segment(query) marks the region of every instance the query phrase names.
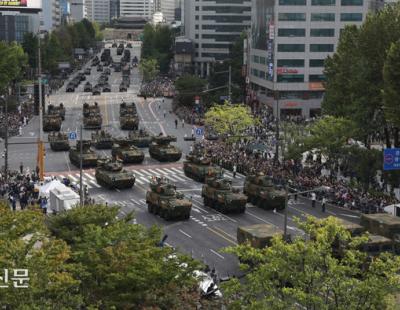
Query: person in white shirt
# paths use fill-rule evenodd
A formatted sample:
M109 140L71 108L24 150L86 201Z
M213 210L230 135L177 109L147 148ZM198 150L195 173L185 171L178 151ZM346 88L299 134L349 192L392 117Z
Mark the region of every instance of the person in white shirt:
M311 193L312 207L315 208L316 200L316 194L313 192Z
M322 207L321 205L322 209L322 212L325 213L326 209L326 199L327 198L323 197L322 202Z

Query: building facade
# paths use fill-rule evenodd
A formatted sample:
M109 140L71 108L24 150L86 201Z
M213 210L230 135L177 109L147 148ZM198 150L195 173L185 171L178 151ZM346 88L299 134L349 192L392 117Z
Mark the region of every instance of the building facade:
M120 16L123 17L143 17L147 19L147 20L151 20L153 16L155 9L155 4L153 0L120 0Z
M70 0L70 21L73 22L78 22L87 17L86 11L85 0Z
M39 25L37 15L27 14L18 14L6 15L0 12L0 41L12 42L14 41L22 43L25 33L32 32L36 33Z
M324 60L336 50L341 30L349 24L361 25L370 11L375 11L381 7L378 1L362 0L252 0L252 23L245 52L246 56L248 91L248 101L257 104L267 104L273 109L275 114L279 109L279 115L283 117L287 115L301 115L305 117L312 117L321 113L321 103L324 93Z
M174 0L155 0L155 10L156 12L160 12L163 14L164 22L168 23L169 24L173 23L175 19L175 15L176 1Z
M86 16L90 21L94 21L100 23L109 23L110 21L110 0L85 0Z
M110 0L110 21L116 19L118 19L120 16L120 0Z
M61 25L61 20L62 16L61 13L60 0L42 0L41 24L41 30L45 31L50 32L55 29Z

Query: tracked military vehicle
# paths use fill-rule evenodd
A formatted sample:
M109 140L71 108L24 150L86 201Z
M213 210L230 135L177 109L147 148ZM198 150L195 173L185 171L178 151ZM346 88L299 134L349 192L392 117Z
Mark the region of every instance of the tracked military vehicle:
M97 102L96 102L92 105L89 104L85 102L83 105L83 116L89 116L90 113L95 113L100 114L100 109Z
M194 150L186 156L186 159L183 164L183 169L186 176L200 182L205 182L206 177L222 177L222 168L212 165L211 164L211 160L204 155L203 150L198 144L195 144Z
M61 118L58 114L47 114L43 115L43 131L47 132L52 131L59 131L61 128L62 119Z
M147 147L150 145L152 138L152 136L144 129L140 129L138 130L130 131L128 135L128 138L133 144L134 145L141 148L146 147Z
M124 102L123 101L120 105L120 125L121 129L126 130L133 130L138 129L139 125L139 118L137 114L137 110L134 102L133 101L130 105Z
M116 139L112 147L112 156L113 156L120 159L125 163L139 163L143 162L144 158L144 153L138 148L130 143L131 142L124 138L120 139Z
M96 113L90 113L88 116L84 117L83 122L83 127L86 129L101 129L102 122L102 118L100 114Z
M245 212L247 197L232 188L231 183L227 179L215 177L216 178L206 178L206 182L202 188L202 196L204 200L204 205L212 208L220 212L225 213L241 213Z
M48 134L48 139L50 143L50 146L53 151L67 151L70 149L68 137L66 133L58 132L52 132Z
M130 104L125 103L127 102L122 102L120 105L120 116L127 115L132 115L137 114L137 109L135 103L133 102Z
M276 235L280 235L283 236L283 231L277 227L271 224L254 224L256 225L242 226L237 227L237 238L238 244L243 244L249 242L252 247L260 249L271 245L272 238Z
M80 166L80 147L82 142L82 167L86 168L89 167L96 167L97 165L97 160L98 158L96 153L90 148L91 144L90 141L84 140L83 141L79 140L78 140L75 147L70 148L69 153L69 158L72 164L79 168Z
M166 220L180 220L189 219L192 206L192 202L184 197L184 195L176 191L176 186L169 183L159 178L154 178L150 183L150 188L146 194L146 201L148 208L149 213L155 214Z
M51 104L48 105L48 114L52 114L59 115L63 121L64 119L65 121L65 108L62 102L61 104L60 102L59 106L55 106Z
M92 141L93 144L96 149L111 149L113 144L113 139L111 133L101 130L102 131L97 131L91 135Z
M181 158L182 154L181 150L175 146L171 145L170 142L175 142L177 141L176 137L167 135L169 136L161 136L153 137L152 142L149 147L149 152L151 157L161 162L170 162L177 161Z
M97 163L97 167L95 171L95 176L97 183L104 187L112 189L122 189L131 188L135 182L135 178L134 174L124 169L123 168L122 161L118 160L113 160L110 158L103 159L99 159Z
M271 179L269 177L262 174L256 175L248 175L245 180L243 189L243 193L248 196L248 201L254 205L259 207L263 209L270 210L276 209L277 210L283 210L285 207L285 191L276 189L273 184Z

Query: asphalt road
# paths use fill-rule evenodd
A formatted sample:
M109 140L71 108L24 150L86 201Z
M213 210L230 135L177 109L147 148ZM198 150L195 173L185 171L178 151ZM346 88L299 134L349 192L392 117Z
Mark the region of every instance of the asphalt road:
M133 171L136 177L136 182L133 188L128 190L108 190L98 185L95 179L93 169L84 170L83 183L88 186L90 196L98 202L121 206L119 217L135 211L136 222L147 226L160 225L168 236L166 243L206 263L211 267L215 267L220 276L240 274L237 260L231 255L222 251L225 247L237 245L236 232L238 226L264 223L268 223L283 228L284 220L283 213L262 210L248 203L245 214L225 215L204 206L201 196L201 184L185 176L182 169L183 156L179 162L164 164L149 157L148 150L144 148L145 160L141 165L130 165L125 168ZM140 120L140 127L145 128L154 134L162 133L175 135L178 139L176 145L183 150L184 154L188 153L191 143L183 140L184 135L191 135L192 127L186 124L182 127L180 120L177 129L174 122L176 117L171 111L171 99L155 98L142 99L136 96L140 86L139 72L135 68L131 75L131 85L127 93L117 93L122 74L112 72L110 79L113 91L96 96L83 92L83 82L76 93L65 93L65 87L49 97L49 101L54 104L64 103L66 110L66 118L62 125L62 131L78 131L82 120L82 106L84 102L98 102L103 116L103 124L105 129L111 132L114 136L127 135L127 131L121 131L119 127L119 105L123 100L136 103ZM158 217L148 213L145 199L149 178L155 175L168 177L186 197L191 199L193 203L190 220L185 221L167 222ZM314 210L309 200L300 198L297 202L290 201L288 211L288 232L293 235L303 234L296 226L294 217L303 218L309 214L320 218L332 215L351 221L358 222L360 217L353 212L329 205L326 213L322 213L319 203ZM59 178L68 177L76 183L79 179L79 171L69 161L67 152L53 152L46 144L46 175ZM32 144L11 144L9 150L9 160L11 168L18 169L20 162L31 170L36 167L36 146ZM38 138L38 119L34 118L23 130L23 136L10 139L10 143L33 142ZM235 179L229 171L224 175L232 181L233 186L241 188L245 177L239 174ZM93 68L89 81L94 82L100 74ZM139 57L140 47L134 47L130 53ZM83 137L88 139L93 131L84 130ZM115 47L112 52L113 59L118 59ZM101 155L110 154L106 151L96 151Z

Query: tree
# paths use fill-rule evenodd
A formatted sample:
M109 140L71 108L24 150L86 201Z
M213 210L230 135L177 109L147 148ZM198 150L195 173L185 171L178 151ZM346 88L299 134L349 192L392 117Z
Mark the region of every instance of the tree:
M400 40L396 42L391 44L389 51L386 58L383 70L384 86L383 94L384 106L384 113L388 123L395 127L400 128L400 73L398 69L400 66Z
M400 257L385 253L371 260L367 254L358 250L359 246L367 241L367 236L352 238L349 231L339 224L338 219L331 217L320 220L310 217L304 222L298 221L298 225L305 233L305 237L296 237L292 243L288 243L278 236L273 239L271 246L263 249L252 249L249 244L227 249L229 252L257 263L251 268L246 264L241 265L248 272L244 280L232 279L224 286L226 299L231 309L336 309L387 309L393 300L392 294L397 293L400 288ZM338 242L343 246L340 257L333 250Z
M26 54L27 54L28 58L28 64L29 64L31 68L37 68L38 52L38 40L37 36L30 32L26 33L25 33L22 44L23 49Z
M219 134L231 136L234 140L241 136L248 127L255 124L255 120L251 114L249 107L242 105L237 104L237 105L226 103L222 105L215 105L208 110L205 115L205 124L212 127Z
M16 43L12 43L8 44L4 42L0 42L0 92L3 92L7 86L9 86L10 82L19 78L25 65L27 61L27 57L24 52L21 46Z
M177 91L177 100L180 105L184 105L190 107L194 105L194 96L200 96L206 87L207 81L196 76L186 74L178 78L175 82L175 88Z
M140 73L141 73L145 82L148 82L152 80L156 77L159 72L159 69L158 64L156 59L152 58L149 58L145 59L141 59L139 66Z

